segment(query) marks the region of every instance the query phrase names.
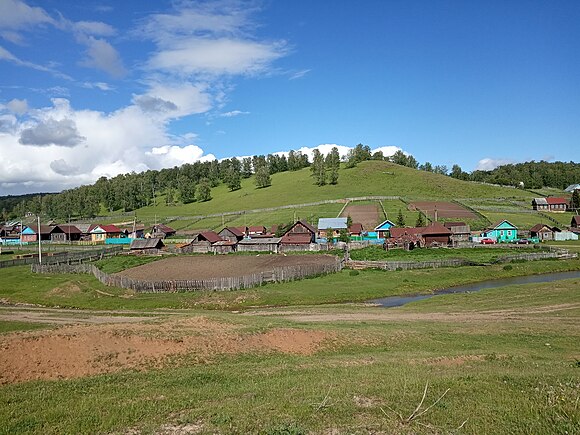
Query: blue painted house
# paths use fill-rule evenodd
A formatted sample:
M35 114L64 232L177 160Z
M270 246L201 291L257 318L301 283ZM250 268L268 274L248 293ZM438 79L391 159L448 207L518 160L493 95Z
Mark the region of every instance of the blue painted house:
M515 242L518 238L517 233L517 227L512 224L506 220L504 220L491 227L482 232L481 237L494 239L498 243L511 243Z
M389 234L390 228L395 226L395 224L389 220L385 220L385 221L378 225L374 230L377 234L377 238L387 238L391 235Z

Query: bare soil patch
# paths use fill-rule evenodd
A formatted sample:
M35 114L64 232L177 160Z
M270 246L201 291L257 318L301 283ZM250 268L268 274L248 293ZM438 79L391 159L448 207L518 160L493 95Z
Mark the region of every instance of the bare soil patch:
M137 279L158 281L167 280L189 280L244 276L256 273L271 271L279 267L327 264L332 264L336 261L334 256L326 255L284 255L260 254L258 255L195 256L183 256L167 258L162 260L128 269L118 274Z
M435 211L436 209L438 218L475 219L479 217L470 210L456 203L450 202L444 202L425 201L421 202L413 202L409 204L409 210L420 210L426 214L433 220L435 216Z
M279 328L259 333L244 333L239 326L216 321L201 316L175 320L176 319L136 324L80 325L62 327L57 330L13 333L0 336L0 385L42 379L66 379L114 372L127 369L144 370L178 364L182 361L189 363L204 363L219 355L255 352L277 352L308 355L327 345L334 343L335 335L325 331Z
M380 216L378 206L378 204L369 204L365 205L347 205L340 216L345 217L351 216L353 223L361 223L366 231L372 230L379 224Z

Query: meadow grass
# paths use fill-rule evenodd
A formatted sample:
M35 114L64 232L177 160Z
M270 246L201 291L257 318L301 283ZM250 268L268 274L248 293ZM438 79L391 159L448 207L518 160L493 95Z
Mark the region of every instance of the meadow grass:
M0 320L0 334L3 334L18 331L23 331L40 329L44 329L50 326L48 324L38 323L32 323L24 321L16 321Z
M532 193L520 190L486 185L454 179L450 177L423 171L420 171L386 162L369 161L360 163L356 168L346 169L343 165L339 172L339 180L337 185L315 186L309 167L298 171L280 173L272 175L272 184L269 188L257 189L253 177L242 180L242 188L231 193L224 184L212 189L212 200L205 202L167 206L161 201L157 201L157 205L136 210L135 215L143 222L152 223L156 217L158 220L178 216L199 216L228 211L247 210L293 204L301 204L325 200L374 195L391 196L399 196L416 199L421 199L486 198L506 198L529 201L534 197Z
M311 305L366 301L387 296L430 292L434 290L496 278L574 270L580 270L580 261L576 260L560 261L535 261L515 264L507 271L502 265L398 271L365 270L360 272L347 270L334 274L285 283L270 284L259 287L237 291L217 292L206 291L175 293L135 293L131 291L103 285L91 275L59 274L34 274L25 266L0 269L0 297L12 303L30 303L43 305L92 309L123 309L148 310L160 308L171 308L175 309L190 308L227 310L269 306Z
M0 387L0 433L152 433L195 428L200 433L320 434L335 433L387 433L424 434L443 433L496 434L513 433L570 434L580 432L578 340L580 333L577 323L564 321L555 313L539 319L530 318L516 321L506 318L489 321L464 320L460 322L419 320L379 322L330 322L319 324L297 323L282 319L219 314L220 321L251 323L264 331L283 326L332 333L338 338L313 355L298 355L256 351L230 355L217 355L202 360L186 357L169 362L163 367L141 371L127 370L114 374L68 380L27 382ZM475 295L448 295L412 304L401 310L408 314L467 309L475 313L484 312L491 306L496 310L515 308L514 296L527 300L530 306L553 304L545 295L551 291L551 283L502 289L485 290ZM555 292L554 301L558 303L577 303L576 293L578 281L566 280ZM410 421L406 421L420 402L427 384L428 388L422 410L438 401L428 412ZM498 294L508 290L512 297L504 300ZM478 299L467 303L466 298Z
M401 249L384 250L381 246L369 246L363 249L349 250L350 258L354 260L373 261L426 261L444 259L463 259L475 262L481 262L483 263L493 261L505 256L529 253L540 252L532 247L520 248L517 249L505 247L491 248L460 248L416 249L409 251Z

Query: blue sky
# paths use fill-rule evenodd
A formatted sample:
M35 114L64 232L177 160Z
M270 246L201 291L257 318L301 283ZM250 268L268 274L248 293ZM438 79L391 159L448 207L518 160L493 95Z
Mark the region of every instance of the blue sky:
M576 1L301 1L140 1L0 0L0 195L42 191L56 191L95 181L99 176L173 166L198 160L318 148L324 152L336 143L343 152L359 143L391 153L400 148L420 160L450 166L457 162L464 170L489 169L501 163L535 160L577 160L580 143L580 2Z

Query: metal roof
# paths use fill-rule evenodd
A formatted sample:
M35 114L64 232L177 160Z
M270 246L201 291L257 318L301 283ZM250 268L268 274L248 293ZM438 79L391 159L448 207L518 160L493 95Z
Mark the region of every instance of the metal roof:
M571 193L575 190L580 190L580 184L573 184L569 186L565 189L566 192L570 192Z
M269 244L279 244L281 240L281 238L256 238L252 239L244 239L238 242L238 244L243 245L248 245Z
M532 201L535 202L537 204L545 205L549 204L548 203L546 199L547 198L536 198Z
M347 218L320 218L318 222L318 230L335 229L347 229Z

